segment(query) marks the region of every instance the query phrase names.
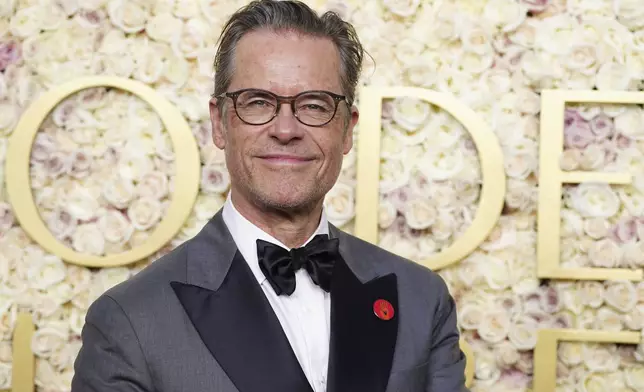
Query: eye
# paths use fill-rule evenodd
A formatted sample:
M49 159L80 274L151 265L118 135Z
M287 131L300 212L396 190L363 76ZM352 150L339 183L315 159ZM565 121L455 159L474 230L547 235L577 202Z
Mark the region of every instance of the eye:
M249 101L245 103L248 106L258 106L262 107L263 106L267 106L272 105L270 102L264 99L258 98L254 98Z
M318 104L312 103L308 103L310 104L306 104L300 107L301 108L308 110L321 111L325 111L328 109Z

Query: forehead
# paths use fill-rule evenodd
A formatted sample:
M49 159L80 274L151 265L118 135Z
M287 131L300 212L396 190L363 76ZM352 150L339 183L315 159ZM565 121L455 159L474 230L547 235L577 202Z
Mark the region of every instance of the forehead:
M229 91L245 88L257 88L266 89L282 95L293 95L306 90L327 90L341 94L340 71L340 64L338 51L333 42L327 38L320 38L294 32L282 31L259 30L248 33L241 38L236 47L234 56L234 72Z

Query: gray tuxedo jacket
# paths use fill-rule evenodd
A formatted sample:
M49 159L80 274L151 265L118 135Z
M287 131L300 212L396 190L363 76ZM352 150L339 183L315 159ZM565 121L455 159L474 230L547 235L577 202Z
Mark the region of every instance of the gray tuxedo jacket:
M76 359L72 392L313 392L269 303L229 234L220 211L207 224L201 232L127 281L109 290L90 306L82 333L82 347ZM442 279L427 269L341 231L330 224L330 236L339 239L341 258L334 267L331 289L331 334L327 392L465 392L465 358L459 347L455 305ZM375 316L373 303L383 298L393 305L394 317L386 321Z

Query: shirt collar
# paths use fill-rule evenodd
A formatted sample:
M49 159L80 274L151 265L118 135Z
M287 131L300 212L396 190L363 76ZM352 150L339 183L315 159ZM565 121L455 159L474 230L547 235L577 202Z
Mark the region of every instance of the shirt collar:
M286 249L290 248L246 219L234 206L231 197L232 190L228 195L223 207L223 218L241 254L248 264L251 270L261 285L266 279L258 264L257 247L256 240L260 239L282 247ZM328 220L323 207L320 221L316 230L302 246L307 244L317 235L329 235L329 229Z

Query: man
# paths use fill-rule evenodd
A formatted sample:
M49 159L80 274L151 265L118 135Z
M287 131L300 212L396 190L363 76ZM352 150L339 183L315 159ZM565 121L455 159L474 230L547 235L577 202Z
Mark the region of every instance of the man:
M231 177L231 191L225 205L200 233L129 280L108 291L90 307L82 335L83 345L76 362L72 391L245 392L331 392L464 391L465 358L459 347L455 305L443 282L435 273L343 232L327 222L322 201L339 176L343 157L352 147L352 131L358 119L358 110L352 105L364 53L353 28L331 12L319 17L303 3L287 1L256 1L237 12L225 26L216 58L215 92L210 107L214 144L224 150Z

